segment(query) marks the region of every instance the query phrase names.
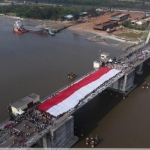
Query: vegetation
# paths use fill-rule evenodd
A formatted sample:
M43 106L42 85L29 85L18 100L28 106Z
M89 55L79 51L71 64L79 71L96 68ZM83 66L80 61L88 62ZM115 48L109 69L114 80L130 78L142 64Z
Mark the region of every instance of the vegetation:
M42 19L47 19L58 20L56 19L60 18L65 15L71 14L77 19L79 16L79 12L84 11L90 10L90 9L85 7L85 8L77 6L65 7L57 6L43 5L45 6L39 5L29 5L23 4L25 5L14 5L4 6L0 6L0 13L6 14L10 14L11 13L16 14L16 16L27 18Z
M135 3L136 2L129 1L109 0L25 0L27 3L27 4L17 5L16 6L13 2L12 5L8 5L0 6L0 13L6 14L10 14L10 13L17 16L25 18L43 19L47 19L56 20L64 16L64 15L71 14L73 15L75 19L78 19L79 17L79 12L86 11L87 11L92 15L96 15L95 8L99 7L98 6L110 8L112 10L115 8L123 7L124 9L129 8L146 8L150 9L149 4L146 4L141 1L140 0ZM145 28L144 27L132 26L127 23L125 23L124 26L130 28L139 29L144 30ZM40 2L44 3L57 4L55 5L44 5L40 4ZM21 0L18 2L24 2L24 0ZM28 2L34 2L29 4L28 4ZM1 3L2 0L0 0ZM67 6L68 4L69 6L69 7Z
M131 32L127 32L129 33L121 33L116 36L118 36L128 38L135 38L133 39L137 38L136 39L141 37L142 35L142 33L138 33L138 34Z
M7 13L7 15L12 16L16 16L16 13Z
M117 8L136 8L145 9L149 9L149 4L145 2L150 2L149 0L137 0L136 2L132 1L128 1L112 0L26 0L26 2L32 2L30 1L37 3L49 3L53 4L70 5L76 5L89 6L93 6L97 7L98 6L102 7ZM21 0L23 1L25 0Z
M148 25L149 24L141 25L136 25L138 24L132 25L130 20L126 20L128 21L124 21L122 24L123 26L130 29L141 30L145 30Z
M48 3L52 4L69 5L76 5L89 6L93 6L97 7L98 6L102 7L117 8L134 8L145 9L149 9L150 3L149 5L150 0L141 0L131 1L133 0L129 1L129 0L127 1L123 0L125 1L117 0L19 0L19 2L25 2L23 1L29 2L33 2L37 4L38 3ZM5 0L0 0L0 2L2 2Z
M118 34L117 36L129 39L131 38L134 39L139 39L140 38L142 40L146 40L147 37L149 32L145 31L141 31L143 32L137 33L132 32L122 33ZM131 47L130 46L130 48L131 48Z

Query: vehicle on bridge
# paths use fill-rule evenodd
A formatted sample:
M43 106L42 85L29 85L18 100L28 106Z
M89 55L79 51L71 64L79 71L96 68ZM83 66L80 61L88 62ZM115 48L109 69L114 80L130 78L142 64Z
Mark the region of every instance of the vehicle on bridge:
M6 129L13 126L15 124L11 122L7 124L4 126L4 129Z
M113 60L110 58L110 54L108 53L101 53L100 58L97 60L93 62L93 66L96 70L97 69L103 66L104 66L105 63L109 63L110 61L110 64Z

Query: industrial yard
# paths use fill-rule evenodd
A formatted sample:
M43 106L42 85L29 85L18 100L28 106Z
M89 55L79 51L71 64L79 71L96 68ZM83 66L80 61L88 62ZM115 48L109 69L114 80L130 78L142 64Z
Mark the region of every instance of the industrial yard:
M83 20L89 20L87 21L83 21L83 23L77 24L68 28L70 29L81 33L82 32L86 31L87 32L93 33L100 36L105 36L111 38L120 40L134 42L132 43L138 42L142 39L143 39L147 36L148 32L144 31L129 29L122 27L122 22L126 20L136 21L140 21L146 14L143 12L127 12L129 11L123 12L119 11L116 11L112 12L106 12L98 16L94 17L84 17Z
M99 37L108 38L109 38L125 42L129 42L133 44L136 44L146 39L148 32L146 29L149 28L149 24L150 20L149 14L144 13L146 12L138 11L134 11L120 10L114 11L99 9L97 10L101 10L97 16L93 16L87 12L87 14L83 16L80 16L78 20L72 19L70 21L70 17L67 21L67 19L63 20L59 19L57 21L47 20L40 20L24 18L23 21L24 19L26 25L31 25L31 24L37 27L43 27L47 29L52 29L57 32L58 32L63 29L67 28L71 30L76 33L83 34L86 32L91 33ZM133 28L124 27L124 22L129 21ZM96 36L97 39L94 42L98 42L102 42L102 38L98 39ZM133 27L135 27L136 25L137 29ZM91 41L93 42L93 41L94 40L89 40ZM141 28L142 30L139 29Z
M144 22L142 18L145 18L146 23L148 24L149 20L149 16L146 17L146 13L142 12L117 11L109 12L105 11L97 16L90 16L89 14L81 17L77 21L73 19L74 20L68 20L60 21L62 20L53 21L47 20L43 21L43 20L23 19L24 20L26 25L33 25L39 27L44 27L48 29L52 29L58 32L63 29L67 28L72 31L76 33L81 34L91 33L94 35L92 36L87 38L88 41L93 42L99 43L105 45L106 45L110 42L107 41L108 38L116 40L123 42L123 51L125 51L127 47L129 47L142 41L145 40L148 34L148 31L144 30L140 30L125 28L122 24L123 22L128 20L135 23L135 22L139 23L141 22L139 21ZM143 27L143 24L137 26ZM122 47L122 43L121 46L119 45L121 47Z

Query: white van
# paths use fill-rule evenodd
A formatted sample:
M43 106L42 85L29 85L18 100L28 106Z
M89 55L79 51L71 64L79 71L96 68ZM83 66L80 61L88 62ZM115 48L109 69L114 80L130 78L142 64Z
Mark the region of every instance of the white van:
M110 58L110 54L108 53L101 53L101 60L104 61L108 61Z

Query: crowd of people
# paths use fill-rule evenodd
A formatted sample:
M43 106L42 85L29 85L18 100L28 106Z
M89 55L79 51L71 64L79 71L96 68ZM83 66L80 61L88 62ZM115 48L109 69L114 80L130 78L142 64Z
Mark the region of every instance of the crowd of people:
M150 88L150 84L145 81L142 86L143 89L146 89Z
M37 106L39 105L37 104L31 107L32 108L27 108L22 115L13 116L13 121L5 125L4 126L3 130L5 130L11 138L13 136L14 138L12 140L12 147L26 147L26 142L34 133L38 133L40 134L44 129L45 131L46 127L52 124L52 117L49 113L43 112L38 110ZM21 125L20 128L17 129L17 125ZM7 140L6 138L5 140Z
M136 62L147 59L150 54L150 51L148 50L143 50L139 49L139 50L132 52L131 52L125 56L121 58L117 61L115 57L112 62L107 63L103 63L102 66L106 66L116 69L121 70L121 72L120 72L110 79L109 79L103 83L103 84L98 87L93 91L87 95L82 99L79 102L75 107L76 110L80 104L81 104L83 100L87 98L92 94L97 93L104 88L109 84L112 83L117 76L120 75L127 70L133 68ZM148 88L149 86L149 84L147 84L142 87L144 88ZM88 73L87 76L89 75Z
M137 63L148 58L150 54L150 51L146 49L139 49L139 50L132 52L128 53L128 54L123 56L123 57L118 58L118 59L115 57L112 62L109 62L103 63L103 66L107 66L112 68L124 71L126 71L126 70L134 68L136 66L136 62Z
M98 144L99 140L97 135L96 134L95 139L91 134L89 138L88 136L86 139L86 145L91 145L92 149L93 148Z

